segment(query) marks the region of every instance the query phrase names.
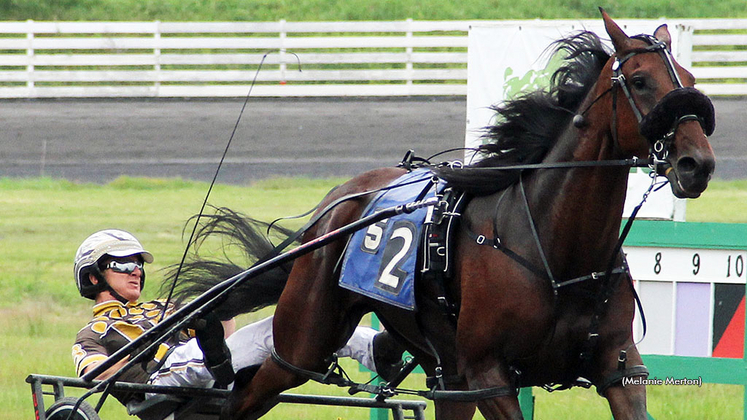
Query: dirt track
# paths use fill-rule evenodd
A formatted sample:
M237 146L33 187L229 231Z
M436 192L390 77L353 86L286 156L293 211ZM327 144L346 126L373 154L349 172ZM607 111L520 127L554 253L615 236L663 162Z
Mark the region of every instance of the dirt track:
M187 101L141 100L54 100L50 101L2 101L0 107L4 128L0 137L0 176L27 177L40 175L95 182L107 182L121 175L172 177L211 180L244 101L236 100L191 100ZM228 183L242 183L271 176L305 175L314 177L351 176L371 168L395 165L409 148L424 156L463 145L465 132L465 99L253 99L249 102L228 154L218 181ZM747 145L742 139L747 100L714 100L717 112L717 129L711 140L717 156L716 176L725 179L747 178Z

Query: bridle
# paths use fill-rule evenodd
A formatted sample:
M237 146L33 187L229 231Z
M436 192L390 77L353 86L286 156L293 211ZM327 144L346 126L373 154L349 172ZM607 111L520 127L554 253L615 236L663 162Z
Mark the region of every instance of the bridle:
M616 57L612 65L612 84L611 88L612 98L612 134L615 145L619 145L617 138L617 87L621 90L627 99L639 125L643 122L644 116L635 101L628 85L627 79L622 72L623 65L632 58L638 55L648 53L657 53L662 59L675 89L683 88L682 82L676 71L672 54L665 43L650 35L638 35L631 38L644 41L649 44L647 47L634 50L621 58ZM671 138L649 139L649 154L654 160L654 164L664 162L666 158L673 139L673 134L680 122L679 120L673 128Z
M669 93L686 91L689 97L697 96L706 97L699 92L692 88L685 88L675 68L673 57L666 43L650 35L642 34L630 37L648 43L646 47L636 49L621 58L615 57L611 68L613 73L610 86L589 103L582 111L577 113L573 120L575 127L580 128L586 125L584 117L589 110L608 94L612 94L612 113L611 132L614 149L620 150L618 138L617 106L618 90L623 92L638 123L641 132L647 139L649 143L649 153L648 166L655 170L660 175L666 175L662 172L671 167L666 162L676 129L681 123L691 120L698 120L709 136L713 130L713 111L701 106L691 113L676 116L673 124L669 125L665 132L658 132L654 135L646 135L648 126L655 125L646 117L655 110L666 105L667 94L648 114L644 115L636 103L626 78L622 71L624 64L632 58L638 55L648 53L657 53L661 58L675 88ZM699 116L697 111L705 111L706 116Z

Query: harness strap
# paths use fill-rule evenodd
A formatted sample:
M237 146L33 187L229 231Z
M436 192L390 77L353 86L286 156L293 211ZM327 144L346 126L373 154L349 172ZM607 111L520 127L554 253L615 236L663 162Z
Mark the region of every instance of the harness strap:
M425 397L434 400L445 400L461 402L473 402L481 400L503 397L514 396L518 395L517 390L511 386L501 386L475 390L461 391L433 390L424 394Z
M637 377L643 377L645 378L649 376L649 371L645 365L637 365L624 369L615 371L607 378L604 381L601 385L597 386L597 391L600 396L603 396L609 388L622 382L624 378Z
M703 118L695 114L687 114L676 119L668 132L660 139L655 141L651 147L652 153L656 159L656 163L671 167L665 160L668 156L668 152L675 138L676 131L680 124L693 120L698 121L701 126L705 131L705 122Z
M465 377L461 375L449 375L445 376L430 376L426 377L426 388L432 389L436 387L440 387L443 389L443 385L457 384L463 382L465 379Z
M592 272L591 274L583 276L557 283L556 286L559 289L563 287L568 286L585 281L590 280L597 280L604 277L608 272ZM620 274L628 272L628 268L624 266L615 268L611 272L611 274Z
M367 392L387 397L396 395L398 391L424 397L433 400L443 400L467 402L473 402L486 399L518 395L517 389L513 386L504 386L465 391L459 390L440 390L434 389L427 391L403 392L407 390L401 390L369 384L357 384L333 371L339 368L336 358L329 370L325 374L300 368L284 360L273 347L271 354L271 359L282 368L298 376L328 385L336 385L342 387L350 387L350 393Z
M628 219L623 229L611 256L608 266L609 267L603 278L603 284L597 295L594 311L594 315L592 316L586 340L583 344L582 349L579 356L582 362L581 370L584 371L591 362L593 352L596 349L599 338L599 325L602 317L606 312L607 308L607 304L617 286L617 282L612 282L613 267L616 259L621 255L627 270L627 263L624 256L621 252L624 241L629 233L633 223L639 211L647 199L654 187L655 176L648 190L645 192L641 201L634 209ZM634 287L631 276L627 276L628 282L632 292L641 317L643 332L644 338L647 331L647 325L641 301ZM625 359L624 358L625 350L621 354L620 361L621 365L619 370L624 370ZM614 278L619 278L619 276L614 276Z
M271 352L271 360L282 368L298 376L324 384L331 384L341 386L341 387L353 385L354 383L343 377L339 373L335 372L339 367L336 356L331 366L326 373L323 374L318 372L304 369L296 366L283 359L277 352L274 347Z
M629 89L628 89L625 76L622 73L622 63L625 61L615 61L612 68L614 73L613 82L613 88L615 84L619 85L627 99L631 105L631 108L634 113L636 118L639 123L642 121L643 117L631 94ZM613 90L613 97L615 96L615 92ZM613 106L613 114L614 112L614 104Z
M422 248L422 261L421 278L425 281L435 285L438 293L438 303L455 326L459 307L448 299L446 285L452 276L451 257L454 225L458 223L461 216L461 209L466 201L464 192L457 192L450 188L445 188L441 193L437 193L439 204L429 209L429 213L426 217Z
M464 225L466 234L478 245L490 246L495 249L500 251L517 262L537 276L543 278L548 279L546 272L535 265L530 261L508 248L504 246L500 238L496 235L490 240L484 235L473 232L466 224ZM553 289L558 289L575 284L590 280L596 280L605 276L606 272L593 272L590 274L563 281L556 282ZM621 274L627 272L627 267L623 266L612 269L611 274Z
M495 249L500 251L516 261L530 271L539 277L546 278L546 273L542 270L538 268L528 260L502 244L500 237L496 236L489 240L485 235L474 233L465 222L464 226L466 234L478 245L486 246L490 246Z
M523 172L519 177L519 185L524 203L524 205L531 230L534 239L545 270L547 277L550 281L553 289L553 293L557 296L557 283L549 265L547 258L543 249L535 223L531 213L523 182Z

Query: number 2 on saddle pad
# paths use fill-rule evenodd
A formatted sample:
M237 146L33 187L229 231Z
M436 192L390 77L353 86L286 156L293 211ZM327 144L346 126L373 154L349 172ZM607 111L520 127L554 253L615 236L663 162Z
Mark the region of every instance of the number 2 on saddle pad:
M391 219L386 219L368 227L361 245L361 250L367 253L374 254L378 253L383 241L385 243L377 277L374 285L378 288L397 295L408 273L401 268L415 250L417 230L413 223L406 220L396 220L390 228ZM387 232L386 240L382 240Z

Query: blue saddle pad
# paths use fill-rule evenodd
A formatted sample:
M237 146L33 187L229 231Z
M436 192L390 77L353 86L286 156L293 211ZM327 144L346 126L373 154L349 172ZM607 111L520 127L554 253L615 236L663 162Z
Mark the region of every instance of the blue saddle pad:
M381 221L355 232L347 246L343 260L339 285L344 288L407 310L415 310L414 279L418 251L423 229L423 225L429 208L421 208L409 214L402 214ZM423 199L435 196L435 189L431 180L434 174L428 169L418 169L402 176L392 182L389 186L404 185L380 192L368 206L362 216L368 216L377 210L415 201L425 188L431 187Z

